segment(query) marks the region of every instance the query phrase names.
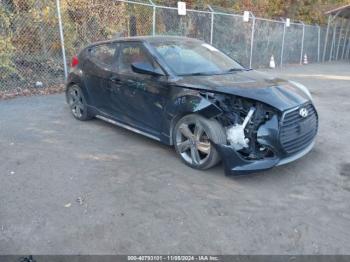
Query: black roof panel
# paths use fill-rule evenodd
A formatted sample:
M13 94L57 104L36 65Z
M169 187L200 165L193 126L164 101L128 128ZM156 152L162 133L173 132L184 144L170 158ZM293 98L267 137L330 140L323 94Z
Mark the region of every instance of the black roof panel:
M94 46L99 44L115 42L120 41L139 41L143 42L143 41L151 43L157 42L168 41L170 40L175 41L185 41L183 40L192 41L202 41L194 38L191 38L179 36L160 35L155 36L143 36L125 37L121 37L115 38L108 40L91 43L88 47Z

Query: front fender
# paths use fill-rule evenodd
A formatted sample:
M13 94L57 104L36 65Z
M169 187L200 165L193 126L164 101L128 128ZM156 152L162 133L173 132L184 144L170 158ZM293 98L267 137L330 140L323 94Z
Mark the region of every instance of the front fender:
M190 114L195 113L199 114L207 118L211 118L219 115L223 112L219 107L207 99L198 92L192 92L185 94L186 93L179 94L170 101L165 108L166 118L164 125L164 129L169 137L170 144L172 144L172 135L173 129L179 119L186 115Z
M216 105L198 93L199 94L193 93L189 94L184 94L180 95L175 98L167 105L166 110L167 114L171 119L178 115L193 113L197 113L207 118L211 118L218 115L222 113L222 110Z

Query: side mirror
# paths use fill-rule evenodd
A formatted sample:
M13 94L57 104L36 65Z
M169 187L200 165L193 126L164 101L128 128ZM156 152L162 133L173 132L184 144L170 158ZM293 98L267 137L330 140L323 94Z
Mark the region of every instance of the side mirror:
M153 68L153 66L151 64L147 63L132 63L131 66L133 71L137 73L150 75L159 76L164 76L164 74L162 70L158 68Z

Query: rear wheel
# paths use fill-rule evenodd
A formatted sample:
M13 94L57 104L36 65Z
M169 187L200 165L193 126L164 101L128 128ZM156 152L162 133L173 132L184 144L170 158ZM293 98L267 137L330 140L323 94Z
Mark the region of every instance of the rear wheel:
M191 114L184 117L178 121L174 129L173 136L173 140L177 154L178 154L184 163L193 168L198 169L207 169L216 165L220 160L220 156L212 144L211 141L217 144L221 144L226 143L226 136L223 128L220 123L215 120L211 120L195 114Z
M76 119L83 121L91 119L92 117L89 113L88 107L86 101L86 100L81 89L78 85L73 85L68 88L66 95L67 95L67 100L73 115Z

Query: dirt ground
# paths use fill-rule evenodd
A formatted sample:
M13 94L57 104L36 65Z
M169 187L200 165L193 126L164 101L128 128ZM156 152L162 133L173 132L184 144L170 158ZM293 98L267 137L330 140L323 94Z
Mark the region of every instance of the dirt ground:
M221 165L205 172L194 170L182 164L172 148L128 131L97 120L82 122L73 119L62 94L16 98L0 102L0 254L187 254L191 253L228 254L350 254L350 81L350 63L298 66L267 72L298 81L310 87L320 118L320 129L313 151L296 162L254 175L238 177L225 177Z

